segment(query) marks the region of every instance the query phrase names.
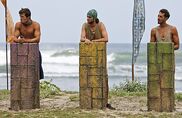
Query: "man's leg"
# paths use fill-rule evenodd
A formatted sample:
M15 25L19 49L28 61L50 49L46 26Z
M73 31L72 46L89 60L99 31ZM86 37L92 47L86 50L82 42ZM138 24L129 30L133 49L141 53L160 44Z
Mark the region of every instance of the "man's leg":
M115 108L111 106L112 105L108 103L109 90L108 80L108 76L107 74L106 81L106 96L107 102L106 106L108 109L115 110Z

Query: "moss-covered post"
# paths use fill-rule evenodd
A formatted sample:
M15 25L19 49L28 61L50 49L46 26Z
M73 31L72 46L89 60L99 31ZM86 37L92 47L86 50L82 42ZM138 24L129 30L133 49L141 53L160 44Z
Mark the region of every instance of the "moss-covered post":
M39 45L37 44L29 43L22 44L14 43L10 45L10 63L11 69L11 89L10 106L11 110L18 110L31 109L38 108L40 107L39 92L39 49Z
M101 109L105 108L107 103L108 89L108 81L106 61L106 43L102 42L89 44L83 43L81 42L79 46L79 77L80 97L80 108L86 109L90 109L94 108Z
M147 58L148 56L148 96L147 94L148 100L147 102L148 106L148 110L150 111L152 110L160 112L170 112L174 111L174 100L175 102L174 93L174 75L175 71L174 52L174 45L171 43L148 43L147 47L148 49Z

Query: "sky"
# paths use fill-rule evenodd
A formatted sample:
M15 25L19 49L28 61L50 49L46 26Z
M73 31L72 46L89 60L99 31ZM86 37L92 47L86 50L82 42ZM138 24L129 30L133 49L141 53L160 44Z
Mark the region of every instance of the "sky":
M86 16L87 12L91 9L96 9L98 13L98 17L100 21L104 23L108 33L109 37L109 43L132 43L132 24L133 10L134 0L8 0L8 7L10 10L12 16L15 23L19 20L19 15L18 13L20 9L26 7L30 9L32 13L32 19L40 23L41 27L41 43L78 43L80 40L80 34L82 25L86 20ZM182 11L181 5L182 1L180 0L145 0L145 9L146 19L145 30L143 38L141 43L145 43L149 42L150 38L150 34L151 28L157 26L157 16L160 9L164 8L168 9L171 15L168 21L169 24L176 26L179 34L179 37L181 40L182 32L182 16L180 12ZM3 5L0 5L0 43L5 43L5 39L4 9Z

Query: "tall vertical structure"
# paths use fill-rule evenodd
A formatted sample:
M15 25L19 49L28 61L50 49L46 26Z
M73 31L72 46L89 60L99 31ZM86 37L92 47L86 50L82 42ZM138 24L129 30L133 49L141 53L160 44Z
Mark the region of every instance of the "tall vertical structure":
M137 57L139 53L140 43L143 36L143 34L145 30L145 7L144 0L134 0L133 18L132 31L133 40L132 41L132 80L134 80L134 65L136 61Z
M80 107L84 109L90 109L94 108L101 109L105 108L107 103L108 97L108 82L107 67L106 62L107 64L106 55L106 43L102 42L93 43L88 45L88 44L80 42L80 47L79 51L80 51L79 57L80 55L79 62L79 76L80 96Z
M38 108L40 107L39 90L39 82L40 74L39 76L40 71L39 69L40 65L39 61L39 46L38 44L30 43L18 44L20 43L14 43L10 45L10 50L11 56L10 54L11 72L11 89L10 106L12 110L16 110L33 109Z
M163 112L161 111L168 112L174 111L174 105L175 107L174 100L175 102L174 89L174 78L175 70L174 51L174 45L171 43L148 43L148 51L147 55L148 59L148 78L147 83L148 81L148 86L147 91L148 89L147 102L148 110L150 111L154 110L155 111Z

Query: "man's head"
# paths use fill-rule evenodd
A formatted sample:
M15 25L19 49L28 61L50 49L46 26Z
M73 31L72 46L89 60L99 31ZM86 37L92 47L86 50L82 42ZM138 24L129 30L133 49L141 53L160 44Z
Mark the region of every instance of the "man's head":
M97 11L94 9L90 10L89 10L87 14L87 20L89 24L90 22L90 24L94 22L98 23L99 21L99 19L97 17Z
M21 22L26 25L27 24L29 24L31 20L31 11L27 8L22 8L19 12Z
M158 24L161 24L165 22L169 19L170 15L169 11L166 9L162 9L159 11L158 18Z

